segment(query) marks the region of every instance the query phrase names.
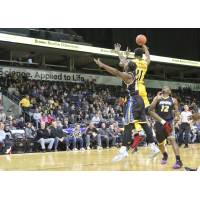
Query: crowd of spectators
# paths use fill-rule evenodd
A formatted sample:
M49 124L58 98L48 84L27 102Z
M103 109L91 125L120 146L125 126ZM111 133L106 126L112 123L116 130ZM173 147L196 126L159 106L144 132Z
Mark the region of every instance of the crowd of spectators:
M16 119L10 108L6 114L2 108L0 112L0 121L5 126L3 130L6 132L18 129L24 129L25 135L32 135L41 145L42 151L51 151L54 145L54 151L58 151L58 146L63 143L66 147L65 151L81 149L79 150L90 149L92 143L97 143L97 149L114 147L120 147L122 143L123 127L124 120L123 113L123 105L124 101L121 87L103 85L92 82L86 81L79 83L40 81L29 80L26 74L13 74L9 73L6 77L3 77L0 83L0 87L4 87L11 94L18 98L20 102L19 107L22 108L22 114L20 119ZM178 101L179 112L183 110L183 106L187 104L192 112L200 112L200 108L196 103L196 99L185 95L182 91L177 91L173 95ZM190 142L200 142L199 126L199 122L196 122L191 125ZM154 135L154 140L157 144L155 128L155 121L149 118L148 123L152 130ZM139 134L145 139L140 146L148 146L148 141L144 131L142 129ZM178 135L178 130L180 125L179 118L175 118L176 136ZM151 103L157 92L148 93L148 98ZM47 150L44 149L47 142L49 145ZM5 139L0 139L0 141L5 141ZM67 131L72 130L71 133Z

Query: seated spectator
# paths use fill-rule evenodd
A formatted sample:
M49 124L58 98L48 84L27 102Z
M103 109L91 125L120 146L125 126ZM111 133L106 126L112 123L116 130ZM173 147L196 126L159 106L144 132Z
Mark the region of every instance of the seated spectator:
M118 133L114 127L114 125L110 125L109 130L116 138L116 147L118 148L119 147L120 148L122 144L122 139L120 135L119 136L119 131Z
M86 106L86 108L83 113L83 116L90 115L89 106Z
M57 128L58 127L62 127L62 124L60 119L59 118L58 116L56 119Z
M90 118L91 120L94 116L95 118L96 112L94 108L92 112L90 115Z
M65 119L64 124L62 128L64 129L68 129L68 121L66 120Z
M18 124L20 128L21 129L25 129L26 125L24 122L24 118L22 117L21 116L20 120L19 124Z
M52 108L50 111L50 115L53 119L54 117L54 120L56 120L56 116L54 114Z
M68 137L64 137L64 134L62 128L58 127L57 128L57 124L56 122L52 122L52 127L50 132L51 136L51 137L55 139L55 150L53 151L57 152L58 143L60 142L61 143L65 143L66 147L66 151L70 151L69 145L71 144L69 143L70 141ZM75 139L72 140L74 141L70 140L73 142L73 150L75 147Z
M141 138L143 138L143 140L139 145L139 146L143 146L146 147L147 146L147 142L146 141L147 137L143 129L141 128L140 132L139 130L138 132ZM134 133L133 136L134 138Z
M7 113L6 114L6 118L9 119L13 119L14 117L14 115L11 108L9 108Z
M20 93L18 88L16 88L16 92L15 90L14 94L16 97L20 97Z
M36 109L34 115L33 113L33 118L35 121L36 126L38 129L38 122L40 122L42 117L41 114L40 114L38 109Z
M78 102L77 101L77 106L80 107L82 106L82 103L80 98Z
M108 146L105 148L109 148L109 142L112 141L112 146L115 147L116 143L116 137L112 134L108 128L107 129L105 123L102 123L101 128L100 127L99 132L101 136L102 141L105 141L106 142L106 146Z
M13 125L13 123L11 119L9 122L9 129L12 130L16 130L16 129Z
M4 113L4 109L1 109L0 114L0 121L5 120L6 120L6 114Z
M107 99L111 99L112 98L109 92L108 92L106 97Z
M76 121L79 123L81 123L83 119L82 118L80 114L78 116L77 114Z
M58 110L56 116L56 118L59 117L59 120L62 121L63 121L63 117L64 118L62 114L61 115L60 110Z
M99 126L99 122L101 121L98 115L99 114L95 114L95 115L92 119L91 121L96 125Z
M83 119L83 123L86 124L90 122L89 117L89 115L85 115L85 118Z
M43 113L41 118L40 121L46 123L48 122L47 118L45 114L46 113Z
M70 117L72 113L73 114L74 114L75 116L76 112L74 108L74 106L71 106L71 108L69 112Z
M68 103L67 102L63 110L64 113L68 113L69 115L70 108Z
M101 137L94 125L93 122L90 122L90 125L86 128L85 135L86 135L85 138L86 142L87 150L90 150L90 142L92 142L97 141L98 147L97 145L97 149L102 149L101 144Z
M70 102L69 98L67 98L66 103L70 104Z
M11 151L12 146L13 148L13 143L5 138L7 137L5 136L11 137L11 136L10 132L6 133L5 133L4 129L4 125L2 122L0 125L0 151L4 154L9 154Z
M123 117L123 115L124 115L121 107L120 106L117 112L118 114L119 112L119 117Z
M50 138L50 134L48 130L45 127L45 123L43 122L41 122L41 128L37 130L37 139L39 144L40 142L43 153L44 152L46 152L45 148L45 144L47 143L49 144L47 150L47 152L51 152L51 150L53 146L55 140L53 139L55 138Z
M86 150L83 148L83 144L82 133L80 129L80 125L77 124L76 126L72 131L70 135L70 138L75 138L76 139L76 143L79 143L80 147L80 150ZM73 149L76 150L77 150L77 148Z
M53 97L50 97L50 104L53 105L54 105L54 102Z
M28 139L35 139L33 138L37 135L36 134L34 126L32 126L30 122L27 122L27 124L25 130L25 135L26 139L30 138Z
M59 101L57 100L55 100L54 105L54 106L58 107L56 106L59 106Z
M88 91L86 91L86 96L89 97L90 96L90 92Z
M115 122L115 120L113 114L110 114L109 119L109 123L113 124L111 123Z
M58 90L58 86L56 85L56 81L53 86L53 90L55 91Z
M36 89L35 87L32 92L32 96L37 97L39 96L39 94Z
M19 126L18 122L17 124L15 117L13 120L13 126L17 129Z
M98 96L95 91L92 96L93 99L95 99L95 97L99 97Z
M73 124L77 123L77 120L75 115L73 114L71 114L71 117L69 119L69 124Z
M77 95L79 99L82 99L83 97L83 95L80 90L78 95Z
M82 105L83 106L88 106L90 104L84 99L86 98L83 98Z
M121 118L119 117L119 113L117 113L114 119L116 120L114 121L121 121Z
M55 121L53 117L50 116L52 115L48 114L47 120L49 124L52 120Z

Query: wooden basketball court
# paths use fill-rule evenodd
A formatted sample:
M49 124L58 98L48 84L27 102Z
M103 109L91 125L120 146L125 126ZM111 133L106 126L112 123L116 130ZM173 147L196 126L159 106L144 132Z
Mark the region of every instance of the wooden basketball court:
M116 163L110 162L118 153L119 149L88 150L84 151L70 152L61 152L39 153L16 154L8 155L4 155L0 156L0 170L13 171L183 171L183 168L175 170L172 168L175 162L175 157L173 153L171 145L167 145L166 148L169 155L168 163L165 165L161 165L162 154L160 153L156 158L149 160L148 158L150 147L139 147L139 152L136 154L132 154L132 151L129 151L129 157L120 161ZM190 144L188 149L184 149L183 146L180 149L180 155L184 166L192 168L197 168L200 164L200 144L196 144L192 145Z

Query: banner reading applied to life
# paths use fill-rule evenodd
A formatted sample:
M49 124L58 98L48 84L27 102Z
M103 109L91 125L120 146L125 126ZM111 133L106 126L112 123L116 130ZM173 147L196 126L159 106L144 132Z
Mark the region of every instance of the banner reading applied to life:
M0 76L4 76L4 77L10 73L13 74L15 73L18 76L20 72L23 76L26 72L28 78L30 79L44 81L52 81L71 82L83 82L84 79L95 82L95 83L99 84L112 85L116 85L121 86L122 82L120 81L118 77L112 76L108 76L91 74L71 73L67 73L59 71L54 71L38 69L31 69L14 67L10 67L0 66ZM200 84L183 83L177 82L173 82L157 80L144 79L144 83L147 88L161 88L167 85L173 89L178 89L180 85L183 87L189 87L194 91L200 91Z
M84 52L103 55L118 56L112 49L108 49L95 47L85 45L81 45L68 43L59 42L47 40L37 39L35 38L25 37L13 35L8 34L0 33L0 41L3 41L17 43L30 45L34 45L44 47L54 48L70 50ZM151 61L155 61L160 62L175 64L183 65L200 67L200 62L173 58L164 57L151 55ZM135 53L131 52L129 58L134 58L134 54ZM125 51L121 51L122 54L125 55Z

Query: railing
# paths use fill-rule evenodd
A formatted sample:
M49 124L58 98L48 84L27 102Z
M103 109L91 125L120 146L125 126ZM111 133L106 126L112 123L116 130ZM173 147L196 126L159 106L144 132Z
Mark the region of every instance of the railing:
M20 100L18 98L11 94L4 88L2 86L1 91L3 96L4 95L5 96L13 102L13 105L10 106L12 109L14 113L14 105L16 104L18 107ZM19 110L17 111L18 115L18 119L19 117Z

